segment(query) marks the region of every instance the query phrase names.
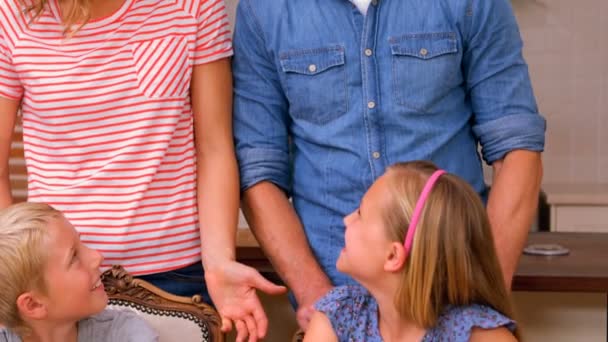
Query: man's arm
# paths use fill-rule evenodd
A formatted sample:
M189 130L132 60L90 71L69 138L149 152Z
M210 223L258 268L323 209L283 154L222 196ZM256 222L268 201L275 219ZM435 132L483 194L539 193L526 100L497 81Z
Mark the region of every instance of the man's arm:
M9 162L13 133L19 105L19 101L6 98L0 97L0 177L0 208L4 208L10 205L13 201L11 191L9 169Z
M233 68L235 96L234 106L234 130L236 149L240 171L244 212L248 220L250 227L281 277L294 293L300 307L298 311L298 320L302 328L305 328L312 312L312 305L316 299L324 295L331 285L327 277L317 263L309 247L300 221L288 199L288 194L291 188L291 164L289 154L289 133L290 119L288 113L289 105L282 87L277 67L276 55L267 49L262 23L257 19L265 14L255 12L261 2L244 0L239 2L235 27Z
M509 0L482 1L472 0L469 8L462 10L464 39L463 68L474 115L473 132L481 144L483 159L494 168L494 178L487 208L492 226L496 247L506 283L509 287L537 207L542 171L540 153L544 148L545 119L539 115L522 49L523 44Z
M268 182L262 182L255 185L246 191L243 198L243 209L250 226L260 244L276 270L288 286L292 289L300 307L297 314L298 323L305 330L314 310L311 306L332 287L331 283L316 261L310 248L299 219L293 207L283 191L273 184Z
M517 266L519 258L527 240L528 234L537 210L541 182L543 171L540 153L522 150L516 150L507 154L504 159L493 163L494 176L491 190L487 206L488 213L493 231L495 245L507 288L509 288Z

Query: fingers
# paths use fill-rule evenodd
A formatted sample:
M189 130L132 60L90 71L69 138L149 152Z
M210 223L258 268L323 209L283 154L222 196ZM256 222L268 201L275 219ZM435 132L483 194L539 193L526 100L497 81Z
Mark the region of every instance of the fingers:
M246 324L249 336L249 342L253 342L257 341L257 331L255 321L252 316L249 315L245 317L245 324Z
M308 306L303 306L301 307L297 310L296 317L298 324L302 330L306 331L308 325L312 317L312 316L315 312L316 311L312 305Z
M231 331L232 329L232 321L229 319L223 316L221 318L221 331L225 333Z
M261 291L271 295L283 294L287 290L285 286L280 286L275 284L264 278L261 274L256 271L252 276L253 286Z
M245 342L246 339L248 335L247 331L247 327L244 321L242 320L235 320L235 325L237 332L236 342Z
M261 305L258 300L257 307L252 310L253 317L255 321L257 329L258 338L263 338L266 336L268 325L268 320L263 309L262 309Z

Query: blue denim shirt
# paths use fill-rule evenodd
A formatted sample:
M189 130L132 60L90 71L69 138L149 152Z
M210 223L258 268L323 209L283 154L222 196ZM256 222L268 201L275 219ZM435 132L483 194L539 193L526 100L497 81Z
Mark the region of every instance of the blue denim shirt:
M481 158L490 164L514 149L543 151L545 120L538 114L525 61L522 56L522 42L509 0L374 0L365 17L347 0L241 0L237 12L234 40L235 53L233 63L235 92L234 113L234 133L243 191L261 181L272 181L290 194L314 252L322 266L337 286L351 281L335 270L335 262L344 243L342 217L355 209L366 190L391 164L400 161L426 159L465 179L486 199L487 188L483 181Z

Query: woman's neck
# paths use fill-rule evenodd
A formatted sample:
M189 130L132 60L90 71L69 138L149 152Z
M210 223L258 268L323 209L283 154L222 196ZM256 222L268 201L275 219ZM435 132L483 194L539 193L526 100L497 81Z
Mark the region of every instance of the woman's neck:
M120 9L123 4L124 4L125 0L91 0L90 3L90 20L95 20L107 17L111 15ZM63 0L59 0L59 5L63 17L67 12L67 8L70 4L70 2Z
M394 303L394 295L397 289L399 280L398 278L387 281L387 277L383 279L383 284L376 288L372 287L368 289L377 302L378 306L378 325L379 331L384 341L388 342L415 341L421 341L426 333L426 330L412 321L403 317L397 309Z
M48 323L43 323L31 324L31 334L22 337L22 342L77 342L78 338L78 332L77 323L67 324L60 324Z
M124 4L125 0L98 0L94 1L91 1L91 20L95 20L106 17L110 16L120 9L123 4Z

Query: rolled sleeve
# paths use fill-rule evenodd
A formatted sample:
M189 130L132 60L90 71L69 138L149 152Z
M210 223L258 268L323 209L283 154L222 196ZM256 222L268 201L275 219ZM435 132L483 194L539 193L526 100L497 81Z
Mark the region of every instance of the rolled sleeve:
M510 151L518 149L540 152L544 150L546 123L544 118L539 115L529 114L515 114L473 126L474 133L479 139L482 146L482 153L484 161L489 164L501 159Z
M270 181L290 194L290 164L288 130L289 119L286 99L281 86L274 58L267 50L260 24L248 0L241 0L237 8L234 39L233 76L234 80L234 131L235 145L241 180L241 190L244 191L261 181Z
M465 16L467 23L465 49L463 56L463 64L468 92L473 110L473 132L481 144L483 158L489 164L504 157L506 153L518 149L542 151L544 147L545 120L538 112L526 63L522 53L523 44L512 8L508 0L471 0Z
M270 181L280 187L285 191L289 192L290 186L290 171L288 165L285 161L289 157L284 151L260 148L244 148L237 150L237 157L239 161L241 182L241 190L244 191L250 187L262 181Z

